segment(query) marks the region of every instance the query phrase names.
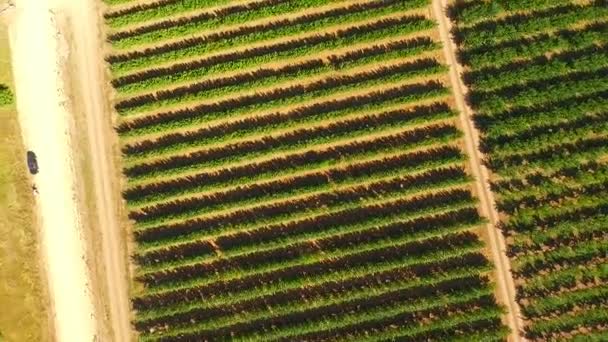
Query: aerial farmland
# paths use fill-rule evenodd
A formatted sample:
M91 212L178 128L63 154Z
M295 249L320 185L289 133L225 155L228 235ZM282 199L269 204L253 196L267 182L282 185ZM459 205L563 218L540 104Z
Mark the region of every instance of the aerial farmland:
M43 11L34 0L7 1L8 26L11 37L31 37L32 43L14 38L11 45L16 92L0 84L0 106L15 102L24 137L22 149L38 154L39 171L23 178L20 191L33 190L32 207L42 275L50 328L36 333L57 341L601 341L608 340L608 120L606 96L608 89L608 2L600 0L52 0ZM13 335L11 327L0 320L0 338ZM54 44L41 45L43 31Z
M479 236L484 220L478 213L462 144L440 43L428 1L207 1L194 10L167 2L131 8L119 3L105 13L113 53L107 56L116 92L115 108L127 182L123 194L133 222L135 277L144 287L133 297L134 325L143 340L183 341L188 340L378 340L394 338L418 339L456 337L466 340L483 335L501 340L506 334L488 275L492 269Z
M568 1L510 1L500 5L480 2L470 2L452 6L449 11L456 22L455 39L459 46L459 59L468 68L462 79L470 89L468 100L475 111L475 123L484 136L479 149L487 156L485 162L495 174L491 188L498 194L497 207L504 216L499 226L508 238L508 253L513 261L513 273L517 283L517 297L527 322L524 335L533 340L563 340L567 338L595 341L605 340L608 336L605 329L608 318L606 303L608 296L608 265L606 261L608 250L607 154L608 92L608 7L606 1L591 1L581 4Z

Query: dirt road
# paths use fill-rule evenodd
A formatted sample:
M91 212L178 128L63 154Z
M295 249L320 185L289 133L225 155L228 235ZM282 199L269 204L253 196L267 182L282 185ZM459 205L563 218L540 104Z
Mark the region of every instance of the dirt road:
M19 0L9 27L11 41L12 59L20 123L26 148L37 152L40 172L33 179L39 190L37 197L37 209L41 225L41 241L55 326L56 341L95 341L98 329L90 284L90 276L86 259L87 251L76 193L74 162L72 156L70 128L71 118L63 80L68 51L65 42L65 38L50 4L46 1L30 0Z
M94 187L97 226L101 229L101 254L104 261L107 303L109 309L112 338L113 342L129 341L131 337L126 246L123 232L117 218L119 201L113 161L112 143L110 137L112 130L107 99L104 94L104 65L102 53L102 41L101 24L98 15L97 0L55 0L59 9L69 18L73 48L73 61L76 65L76 70L72 70L76 96L80 97L84 106L86 125Z
M472 173L476 180L476 186L482 214L489 219L487 230L494 263L497 271L497 285L501 303L507 307L507 322L512 332L509 340L515 342L524 341L521 334L523 324L518 304L515 299L515 287L509 260L506 254L506 245L503 235L497 227L499 217L495 207L495 200L489 185L489 173L487 169L481 162L481 154L477 148L479 144L479 132L475 129L472 119L472 110L466 102L464 96L466 89L460 77L462 67L456 60L456 47L450 37L451 23L444 10L447 5L447 0L433 0L433 12L439 23L440 36L443 43L443 48L446 60L450 66L450 79L457 106L460 113L461 125L464 131L467 152L470 157Z
M38 202L42 225L42 238L56 329L56 341L91 341L97 338L120 342L131 338L126 247L117 219L118 198L113 178L112 151L108 137L112 130L103 95L103 59L101 53L101 35L95 0L54 0L41 2L37 0L18 0L11 28L11 39L19 115L26 147L38 153L41 172L34 179L40 192ZM72 98L83 103L93 180L96 212L88 215L101 230L101 257L103 264L94 266L103 268L103 284L91 284L91 273L87 266L87 244L84 240L82 218L83 203L78 203L77 178L82 170L75 171L72 143L73 133L69 131L74 118L65 89L67 77L77 82L72 85ZM105 308L95 307L96 300L92 296L100 286L106 287L107 302L102 304L108 308L110 319L109 329L102 329L103 317L95 317L95 312L104 312ZM67 75L68 57L76 66ZM60 25L55 22L58 17L68 19ZM110 337L99 334L110 329Z

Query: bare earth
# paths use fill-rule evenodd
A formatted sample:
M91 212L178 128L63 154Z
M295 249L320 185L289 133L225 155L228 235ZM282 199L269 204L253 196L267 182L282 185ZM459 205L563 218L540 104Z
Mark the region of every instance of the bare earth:
M118 194L112 157L111 124L104 90L104 67L101 49L102 41L98 12L95 0L53 0L47 1L19 0L10 29L19 118L26 148L37 153L41 172L33 178L39 190L37 203L41 224L41 240L48 280L57 341L102 341L123 342L131 339L128 293L129 288L125 239L118 221ZM81 147L90 157L94 198L94 212L89 212L87 222L100 229L87 238L100 241L98 264L86 259L90 252L85 236L91 227L83 227L83 212L87 207L78 196L77 181L82 177L79 163L74 162L75 133L86 136L90 146ZM76 115L82 115L87 124L80 132L71 131ZM94 279L95 269L88 269L87 265L100 269L104 279ZM70 99L82 104L82 113L74 111ZM71 79L70 96L66 94L66 79Z
M41 243L44 256L57 341L95 341L97 332L97 326L87 265L85 244L74 182L75 169L71 153L70 128L70 116L63 78L63 68L67 55L64 38L59 30L54 13L50 9L48 2L35 0L19 0L10 29L12 56L17 97L17 105L25 146L37 153L41 172L33 178L40 192L37 197L38 213L41 218Z
M76 66L72 76L75 81L74 88L76 95L82 103L86 125L86 134L89 144L88 149L91 166L95 200L95 225L100 228L101 240L101 258L103 265L104 284L97 284L105 287L107 311L110 317L110 339L114 342L122 342L131 340L130 312L128 295L129 283L128 279L126 235L118 221L120 200L119 195L119 186L115 181L120 178L114 167L112 157L117 154L112 149L114 144L112 137L113 132L107 91L103 91L109 84L104 77L105 65L103 61L102 48L103 43L99 13L96 0L55 0L61 2L57 7L68 17L71 31L72 59Z
M472 173L476 180L477 193L480 201L480 206L483 215L489 219L489 224L487 225L488 241L496 271L499 300L507 309L506 321L511 331L509 341L517 342L526 340L521 335L523 324L518 304L515 299L515 288L509 259L506 255L506 244L503 236L497 227L499 220L498 213L495 208L495 200L489 185L489 171L481 162L482 158L478 149L479 141L479 132L475 129L472 119L472 110L465 101L466 88L461 79L462 67L457 61L455 52L456 48L450 36L451 23L444 10L447 5L447 0L433 0L433 11L438 22L445 57L450 67L450 80L455 96L457 107L461 114L461 126L464 131L467 152L470 157Z

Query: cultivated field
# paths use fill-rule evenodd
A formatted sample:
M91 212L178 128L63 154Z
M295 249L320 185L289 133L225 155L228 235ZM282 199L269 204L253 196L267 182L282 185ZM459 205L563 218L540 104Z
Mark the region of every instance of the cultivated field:
M106 20L111 51L107 56L115 90L116 128L120 136L126 182L123 194L133 223L137 282L142 284L134 295L135 326L144 341L229 340L289 341L302 340L374 341L395 338L402 340L503 340L507 334L489 277L493 270L479 236L484 222L478 213L462 145L437 32L427 0L249 0L149 1L107 0Z
M518 290L517 297L526 320L525 334L532 340L553 340L606 341L608 337L608 55L608 3L604 1L517 0L513 1L463 1L451 7L450 14L459 24L453 35L460 48L459 58L468 71L462 76L470 91L468 100L477 113L474 121L483 134L481 148L487 155L486 163L495 173L492 188L498 194L497 206L503 215L502 228L507 237Z

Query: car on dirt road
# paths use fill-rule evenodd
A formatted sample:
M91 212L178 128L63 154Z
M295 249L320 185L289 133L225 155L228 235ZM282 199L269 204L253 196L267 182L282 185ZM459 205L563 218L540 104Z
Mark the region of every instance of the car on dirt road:
M38 173L39 171L38 163L36 154L32 151L27 151L27 162L28 168L31 174L34 175Z

